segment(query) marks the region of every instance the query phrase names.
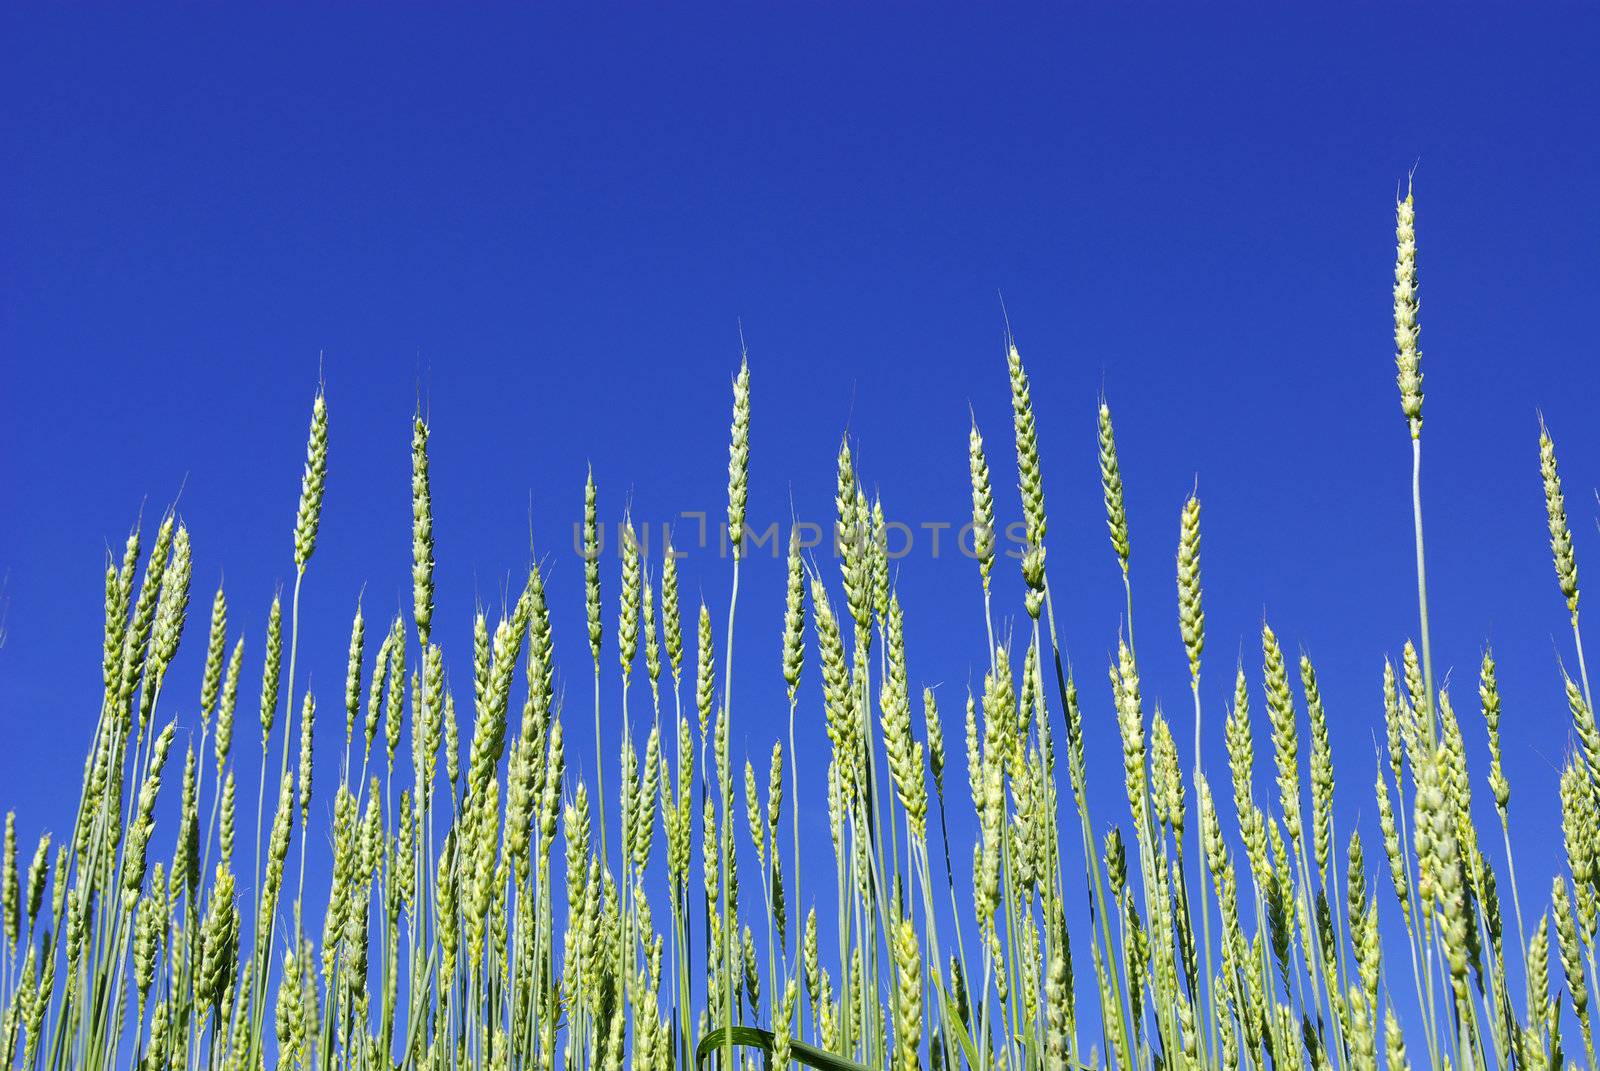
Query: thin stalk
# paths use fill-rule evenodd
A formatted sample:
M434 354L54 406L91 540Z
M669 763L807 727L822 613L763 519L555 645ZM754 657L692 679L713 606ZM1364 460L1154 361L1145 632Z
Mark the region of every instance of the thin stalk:
M1584 650L1579 623L1578 611L1573 610L1571 614L1571 625L1574 637L1585 703L1592 712L1595 708L1592 701L1584 654Z
M598 654L594 660L593 692L594 696L594 719L596 754L596 794L595 799L598 810L599 825L601 842L601 857L609 867L609 854L607 842L605 810L606 795L603 786L603 738L601 724L601 671Z
M1502 809L1500 815L1503 838L1518 934L1519 950L1525 950L1527 946L1513 855L1509 833L1508 814ZM1525 979L1528 985L1527 992L1528 1003L1524 1008L1531 1008L1532 991L1531 986L1531 979Z
M1196 996L1197 1012L1206 1018L1205 1058L1208 1064L1214 1060L1216 1052L1216 996L1212 989L1214 976L1209 918L1207 879L1208 861L1204 834L1200 821L1195 821L1200 908L1206 977ZM1201 780L1201 731L1202 721L1198 674L1191 676L1191 688L1194 710L1194 753L1193 781L1197 797Z
M720 868L722 928L722 964L724 976L725 1024L726 1030L723 1051L722 1071L734 1071L732 1029L734 1025L733 990L733 970L731 954L731 935L736 923L730 916L729 855L732 845L732 787L731 762L728 754L729 740L731 736L731 683L733 664L733 630L739 586L740 553L736 545L733 557L732 578L725 644L723 711L724 722L720 752L723 812L723 827L721 831L721 864Z
M791 694L789 705L789 760L793 789L793 801L790 808L792 832L792 865L794 897L797 919L803 919L805 911L804 901L801 895L801 873L803 869L800 852L799 815L801 797L797 754L795 746L795 725L797 706L795 694ZM795 925L794 952L795 962L798 963L802 955L802 935L803 925ZM803 1009L797 1007L796 1015L800 1015Z
M1427 725L1427 740L1430 750L1435 746L1437 733L1433 713L1433 696L1434 692L1426 579L1421 494L1421 451L1419 430L1414 423L1412 437L1412 498L1422 663L1425 687L1425 718Z

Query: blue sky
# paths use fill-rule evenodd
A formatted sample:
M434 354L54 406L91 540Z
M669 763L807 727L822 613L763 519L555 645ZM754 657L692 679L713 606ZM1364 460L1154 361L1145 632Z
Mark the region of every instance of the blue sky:
M101 568L134 519L174 502L195 536L197 608L224 575L253 693L270 595L292 578L290 535L311 395L325 379L333 418L327 512L305 590L301 662L315 689L337 691L356 597L376 620L408 598L408 421L419 398L434 424L441 637L464 691L472 610L519 582L531 539L548 566L576 770L591 772L580 568L570 536L591 462L609 521L722 510L729 389L744 329L753 368L752 521L828 520L839 436L857 443L863 478L908 525L965 521L968 406L989 439L1002 518L1016 518L1000 294L1034 382L1063 639L1086 687L1091 756L1116 754L1104 669L1124 613L1099 498L1093 415L1101 391L1113 405L1132 528L1134 600L1147 695L1187 722L1172 563L1180 504L1197 483L1205 508L1207 766L1222 777L1221 720L1236 657L1259 683L1261 620L1316 660L1332 721L1341 837L1357 823L1376 844L1370 788L1382 661L1415 632L1407 441L1393 380L1390 297L1394 192L1416 166L1427 406L1425 488L1437 668L1461 699L1480 793L1487 765L1473 682L1485 642L1500 661L1523 893L1540 889L1557 862L1555 774L1569 737L1557 666L1573 655L1543 530L1535 437L1542 410L1561 449L1581 571L1598 568L1595 277L1600 244L1600 78L1593 7L1005 7L895 5L491 9L23 7L0 12L0 228L0 552L7 640L0 650L0 785L25 838L65 826L97 704ZM938 684L955 738L962 691L985 661L976 570L921 543L898 564L914 684ZM787 719L778 661L783 569L758 556L741 579L735 741L759 758ZM686 596L726 604L727 565L701 552L684 564ZM820 692L808 666L800 757L821 773ZM1019 579L1002 565L1000 623L1023 627ZM1110 816L1121 789L1102 776L1098 815ZM191 632L181 670L193 677L204 643ZM239 757L249 786L256 760L244 732ZM163 714L193 717L188 691Z

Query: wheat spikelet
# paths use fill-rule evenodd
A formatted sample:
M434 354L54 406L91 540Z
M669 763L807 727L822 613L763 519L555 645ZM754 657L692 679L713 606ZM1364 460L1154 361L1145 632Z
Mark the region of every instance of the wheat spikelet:
M749 362L742 357L740 369L733 382L734 401L730 440L728 474L728 531L735 561L742 555L744 526L748 492L750 406L749 401Z
M874 496L870 510L863 508L862 512L869 520L867 539L873 612L877 620L880 631L884 628L888 614L888 604L890 593L886 520L880 496Z
M314 550L319 527L326 481L328 437L328 420L325 392L319 389L313 404L313 414L307 444L307 454L294 532L294 560L298 572L303 573Z
M714 703L714 656L711 619L709 610L703 600L700 604L697 622L697 657L696 696L699 730L702 741L706 739Z
M8 811L6 817L3 855L0 859L0 923L3 927L9 950L14 950L20 937L22 909L18 872L16 820L14 811Z
M315 701L311 693L307 692L304 698L300 720L301 730L298 773L299 803L302 827L308 822L313 766L313 726L315 714Z
M402 730L402 712L405 693L405 635L401 616L397 614L392 627L391 635L394 641L390 649L387 671L388 681L382 717L385 728L385 743L388 762L392 770ZM413 727L415 727L415 709L413 715Z
M123 909L131 912L142 887L146 873L146 852L154 824L154 809L162 781L162 773L175 731L175 724L169 723L155 738L146 775L139 791L136 816L129 830L123 866L122 893ZM19 933L17 923L19 915L15 855L14 818L8 814L6 845L5 883L6 891L6 924L9 938L14 944Z
M1600 726L1597 726L1595 713L1589 706L1579 685L1563 673L1566 696L1573 721L1591 776L1600 777Z
M259 709L264 753L276 718L279 692L279 680L282 650L282 616L280 599L275 596L269 613Z
M923 745L913 740L905 658L903 614L897 596L891 596L888 612L886 654L889 671L880 695L881 722L890 771L900 803L906 812L913 836L919 839L924 837L927 807L926 786L923 774Z
M897 974L894 1061L895 1071L920 1071L919 1049L921 1044L923 1027L922 1008L923 986L921 959L921 945L914 922L908 917L900 920L895 933L893 952Z
M1422 374L1420 367L1416 257L1415 218L1413 193L1408 189L1405 198L1396 203L1396 256L1393 293L1397 380L1401 395L1403 413L1407 418L1413 439L1419 437L1422 420Z
M123 635L122 667L118 676L119 690L116 704L125 723L132 719L134 688L144 673L147 657L152 649L152 631L173 540L174 518L169 514L163 518L149 556L137 598L133 603L130 621ZM143 730L148 708L141 697L141 717L139 728Z
M237 968L238 912L234 902L234 878L224 863L219 865L213 882L207 914L201 930L201 952L196 994L202 1005L209 1005L217 1014L221 1013L225 993Z
M933 776L937 795L942 802L944 791L944 782L943 777L946 758L942 725L938 711L935 696L932 688L925 688L923 694L924 727L927 740L929 760L929 769Z
M1326 713L1312 664L1308 656L1302 655L1299 666L1311 729L1310 777L1313 812L1313 846L1319 875L1326 881L1332 843L1334 777Z
M219 585L213 601L200 697L200 716L203 728L207 726L218 702L222 683L224 660L226 649L227 606L223 590Z
M172 874L175 885L181 877L192 895L199 883L200 871L197 788L197 761L192 744L187 751L182 783L178 835L172 863Z
M597 506L597 490L592 467L586 473L582 538L582 549L585 584L585 602L590 650L598 671L599 655L603 632L601 617L601 602L599 564L602 545Z
M1545 496L1551 550L1560 589L1566 601L1569 612L1576 616L1579 596L1578 578L1571 536L1567 520L1554 446L1548 431L1541 418L1540 429L1540 464Z
M1269 626L1263 624L1262 636L1264 681L1269 718L1272 725L1272 738L1284 823L1291 840L1299 842L1301 830L1301 801L1298 759L1298 740L1292 696L1289 688L1283 655L1275 635Z
M969 433L969 465L972 503L972 521L974 536L974 555L978 561L983 588L987 594L994 561L995 530L994 509L989 469L980 432L974 418Z
M346 746L351 745L357 716L362 710L362 689L361 684L362 662L365 633L365 623L359 603L352 624L347 664L345 695L346 719Z
M677 556L669 535L665 540L662 565L661 588L661 607L664 643L676 689L680 679L683 660L683 646L678 583Z
M804 577L799 526L791 526L787 558L787 580L785 592L785 608L782 644L782 669L791 703L794 702L804 658L803 636L804 616Z
M49 872L49 851L51 843L51 834L47 831L41 835L29 866L26 886L26 915L31 925L37 925L45 887Z
M1174 791L1181 796L1182 788L1175 743L1166 719L1158 710L1152 718L1150 737L1150 796L1156 822L1162 828L1175 822L1181 826L1181 818L1177 818L1172 804Z
M413 615L419 638L424 647L428 645L433 611L434 585L434 545L428 449L430 430L418 411L413 423L412 454L412 497Z
M618 651L624 684L630 679L637 651L641 608L641 565L639 544L630 517L625 514L619 542L622 559L622 575L619 596Z
M766 818L769 838L779 824L783 799L783 782L782 778L783 762L782 746L780 742L774 742L769 765L767 805Z
M1198 681L1201 655L1204 648L1204 615L1201 602L1200 565L1200 500L1192 494L1185 502L1180 519L1180 537L1177 558L1177 572L1180 630L1188 659L1191 677Z
M1125 576L1128 570L1130 549L1123 488L1117 456L1113 427L1109 407L1102 400L1097 413L1100 473L1108 528L1113 548Z
M654 589L648 568L643 573L641 589L641 610L643 621L643 639L647 677L651 687L653 708L660 709L659 685L662 667L660 638L657 624Z
M794 1015L797 993L796 980L791 977L786 984L781 1001L778 1006L773 1026L774 1034L774 1042L772 1052L772 1066L779 1071L788 1071L792 1059L791 1052L790 1024Z
M1486 649L1480 667L1479 693L1482 713L1487 727L1491 762L1489 781L1499 811L1503 820L1509 803L1510 787L1503 770L1500 731L1501 703L1496 677L1496 668L1491 651Z
M1028 378L1015 344L1008 344L1007 357L1012 399L1014 433L1019 473L1019 484L1027 527L1027 542L1031 548L1042 548L1046 530L1046 522L1036 429Z

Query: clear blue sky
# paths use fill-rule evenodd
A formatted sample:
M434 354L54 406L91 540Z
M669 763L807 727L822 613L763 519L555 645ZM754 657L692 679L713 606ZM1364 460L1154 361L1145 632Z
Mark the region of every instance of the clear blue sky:
M7 639L0 651L0 793L29 845L41 827L66 828L97 703L102 561L143 507L147 521L174 499L195 537L196 620L224 573L235 626L249 642L244 708L251 711L267 602L291 576L290 538L310 397L325 376L333 421L323 534L306 583L302 663L319 693L338 691L356 596L377 619L408 598L408 421L419 396L433 419L440 596L438 627L464 695L474 600L494 605L528 561L529 525L549 568L575 772L592 773L579 570L570 535L591 461L609 520L722 509L728 400L742 322L753 366L752 522L830 517L834 453L845 430L858 442L864 479L906 523L965 521L968 405L989 437L1002 517L1016 518L1000 298L1034 379L1063 638L1086 687L1093 757L1115 755L1104 670L1123 612L1099 498L1092 416L1099 391L1113 404L1127 492L1146 697L1188 710L1171 565L1180 503L1197 481L1205 506L1207 764L1222 777L1221 716L1238 652L1258 683L1260 621L1316 658L1332 721L1341 837L1357 822L1375 845L1371 786L1381 664L1415 629L1406 436L1393 381L1390 299L1394 192L1416 164L1427 407L1425 489L1437 660L1463 707L1481 805L1486 760L1472 682L1486 641L1499 656L1524 894L1535 896L1557 864L1555 773L1569 736L1557 667L1571 645L1548 557L1536 463L1537 412L1549 418L1563 458L1581 571L1599 577L1596 274L1600 261L1600 21L1593 7L1313 6L1191 9L746 5L714 9L134 8L7 6L0 18L0 553ZM899 565L914 684L940 684L954 739L962 690L984 661L978 582L970 561L920 546ZM787 711L777 665L783 570L767 557L744 574L735 745L764 756ZM824 756L814 658L807 668L801 759L820 774ZM685 563L686 594L725 604L727 567L702 553ZM1001 620L1022 618L1018 578L1002 565ZM326 717L318 786L331 785L338 728ZM1099 816L1120 813L1115 779L1098 777ZM179 657L187 681L201 657L203 623ZM192 717L192 689L181 685L162 714ZM254 743L238 743L244 786L254 787Z

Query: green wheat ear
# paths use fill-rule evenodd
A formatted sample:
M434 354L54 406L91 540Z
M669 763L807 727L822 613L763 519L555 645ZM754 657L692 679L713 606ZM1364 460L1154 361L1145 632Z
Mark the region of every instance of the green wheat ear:
M1047 527L1036 426L1028 377L1015 343L1008 343L1007 356L1012 398L1014 436L1018 468L1019 487L1026 524L1026 544L1021 562L1024 581L1027 587L1025 606L1030 618L1037 620L1043 608L1045 579L1045 538Z
M1540 422L1540 464L1546 504L1550 544L1559 586L1570 613L1576 616L1579 596L1578 577L1571 535L1569 530L1554 445L1542 418Z
M587 622L590 649L598 671L601 644L603 633L599 574L600 536L597 506L597 490L591 466L586 475L582 539L583 551Z
M700 735L703 743L707 735L715 697L715 676L712 625L709 609L702 599L697 618L697 643L696 702Z
M630 680L637 651L640 622L642 577L640 548L630 516L625 513L619 541L619 549L622 559L622 573L619 597L618 640L618 655L624 684Z
M980 432L974 418L969 433L969 468L971 489L974 554L979 564L981 579L985 592L989 591L990 577L994 562L995 528L994 509L989 469Z
M362 712L362 662L365 637L365 623L359 601L352 624L347 661L345 696L346 718L346 748L351 743L358 714Z
M748 491L750 406L749 391L750 372L747 359L742 358L740 368L733 384L734 401L729 450L728 481L728 507L727 516L729 537L735 559L743 554L743 537Z
M1397 376L1403 412L1408 421L1413 439L1420 436L1423 398L1420 362L1418 313L1419 303L1417 284L1414 197L1408 185L1406 197L1396 203L1396 255L1393 294Z
M653 705L659 710L660 697L659 692L661 672L661 645L656 613L656 598L650 570L645 565L642 580L642 608L644 645L647 676L651 686Z
M946 758L942 726L933 688L925 688L923 694L924 727L928 743L929 767L934 778L937 797L942 801L944 790L943 774Z
M675 688L680 683L684 653L678 583L677 554L669 534L664 541L661 581L661 607L664 645L667 653Z
M413 617L421 644L426 647L429 641L433 609L434 585L434 545L428 449L430 431L419 410L413 421L412 455L413 565Z
M804 621L804 570L801 552L801 541L799 525L791 526L787 560L787 580L785 592L785 608L782 641L782 669L791 704L795 698L804 659L803 633Z
M922 971L921 943L916 926L910 918L901 918L893 936L893 956L897 972L894 1065L895 1071L919 1071L920 1065L917 1053L921 1043L923 1026L922 1005L924 986Z
M1108 405L1102 402L1097 413L1099 454L1102 488L1110 540L1124 575L1128 572L1130 548L1122 480L1120 474L1111 415Z
M314 550L319 527L326 480L328 437L328 420L325 392L319 389L314 401L312 421L308 438L307 455L294 533L294 560L298 571L303 573Z
M1177 558L1177 573L1180 631L1188 659L1191 677L1198 681L1201 655L1204 648L1204 615L1201 603L1200 562L1200 500L1192 494L1185 502L1180 518L1180 537Z
M219 699L222 682L224 659L226 652L227 604L223 589L220 584L213 599L200 700L200 715L203 728L208 725Z
M1017 347L1010 343L1007 354L1008 366L1011 386L1014 430L1019 472L1019 482L1027 528L1027 542L1033 546L1042 546L1046 531L1046 521L1035 419L1033 411L1029 381Z
M14 811L7 811L5 823L3 858L0 862L0 922L10 948L14 949L21 933L21 904L20 885L18 876L16 818ZM139 877L142 882L142 872Z

